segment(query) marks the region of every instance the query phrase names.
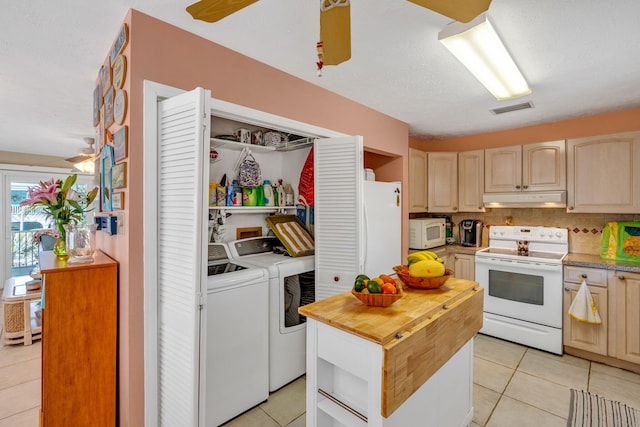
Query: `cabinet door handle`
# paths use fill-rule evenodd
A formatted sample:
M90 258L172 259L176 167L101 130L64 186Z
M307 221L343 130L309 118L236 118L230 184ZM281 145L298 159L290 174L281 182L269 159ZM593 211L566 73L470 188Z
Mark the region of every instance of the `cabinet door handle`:
M570 288L566 287L564 288L565 292L569 292L570 290Z
M581 276L584 280L585 279L587 278L587 274L581 274Z
M520 185L516 185L515 187L516 189L520 189L522 187Z
M457 207L453 207L453 210L456 211L457 211L458 208Z
M620 280L625 280L625 276L623 275L619 275L618 278Z
M569 206L568 209L568 210L572 210L575 208L573 206Z
M485 207L481 205L481 206L478 207L479 210L481 210Z
M523 189L527 189L528 187L528 185L524 185L523 188Z

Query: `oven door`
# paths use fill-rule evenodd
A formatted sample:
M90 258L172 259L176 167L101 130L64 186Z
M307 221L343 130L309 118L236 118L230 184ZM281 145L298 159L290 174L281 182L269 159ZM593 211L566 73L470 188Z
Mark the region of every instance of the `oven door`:
M525 260L476 256L476 280L486 289L484 303L484 311L490 313L557 328L562 328L562 265L532 262Z

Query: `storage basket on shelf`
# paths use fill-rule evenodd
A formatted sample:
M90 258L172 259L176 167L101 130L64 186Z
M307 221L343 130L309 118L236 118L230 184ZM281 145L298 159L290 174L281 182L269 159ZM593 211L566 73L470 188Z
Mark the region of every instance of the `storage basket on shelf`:
M444 275L439 277L426 278L410 276L408 266L404 265L394 266L393 268L402 282L409 287L421 289L436 289L442 286L449 278L453 276L454 272L447 268Z
M373 293L366 293L358 292L352 289L352 294L357 298L364 304L368 306L379 307L385 307L389 306L401 298L402 298L403 294L402 285L396 281L396 287L397 293L393 294Z

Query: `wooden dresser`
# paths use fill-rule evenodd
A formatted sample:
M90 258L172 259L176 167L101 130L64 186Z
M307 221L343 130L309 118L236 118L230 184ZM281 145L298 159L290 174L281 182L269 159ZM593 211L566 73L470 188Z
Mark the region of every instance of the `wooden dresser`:
M42 364L42 379L40 425L45 427L58 426L116 426L117 301L117 263L99 250L94 256L94 262L85 264L67 264L67 260L58 258L51 252L40 252L40 266L43 279Z

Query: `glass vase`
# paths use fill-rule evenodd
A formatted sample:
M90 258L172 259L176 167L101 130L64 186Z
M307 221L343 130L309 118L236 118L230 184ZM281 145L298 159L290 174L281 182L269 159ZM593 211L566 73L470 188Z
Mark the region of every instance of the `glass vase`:
M84 263L93 262L93 255L95 251L95 242L96 224L66 224L64 225L66 236L66 250L69 257L69 263Z
M55 242L52 250L55 255L59 257L63 258L68 256L66 249L66 231L64 227L66 225L60 219L55 222L59 232L59 236Z

